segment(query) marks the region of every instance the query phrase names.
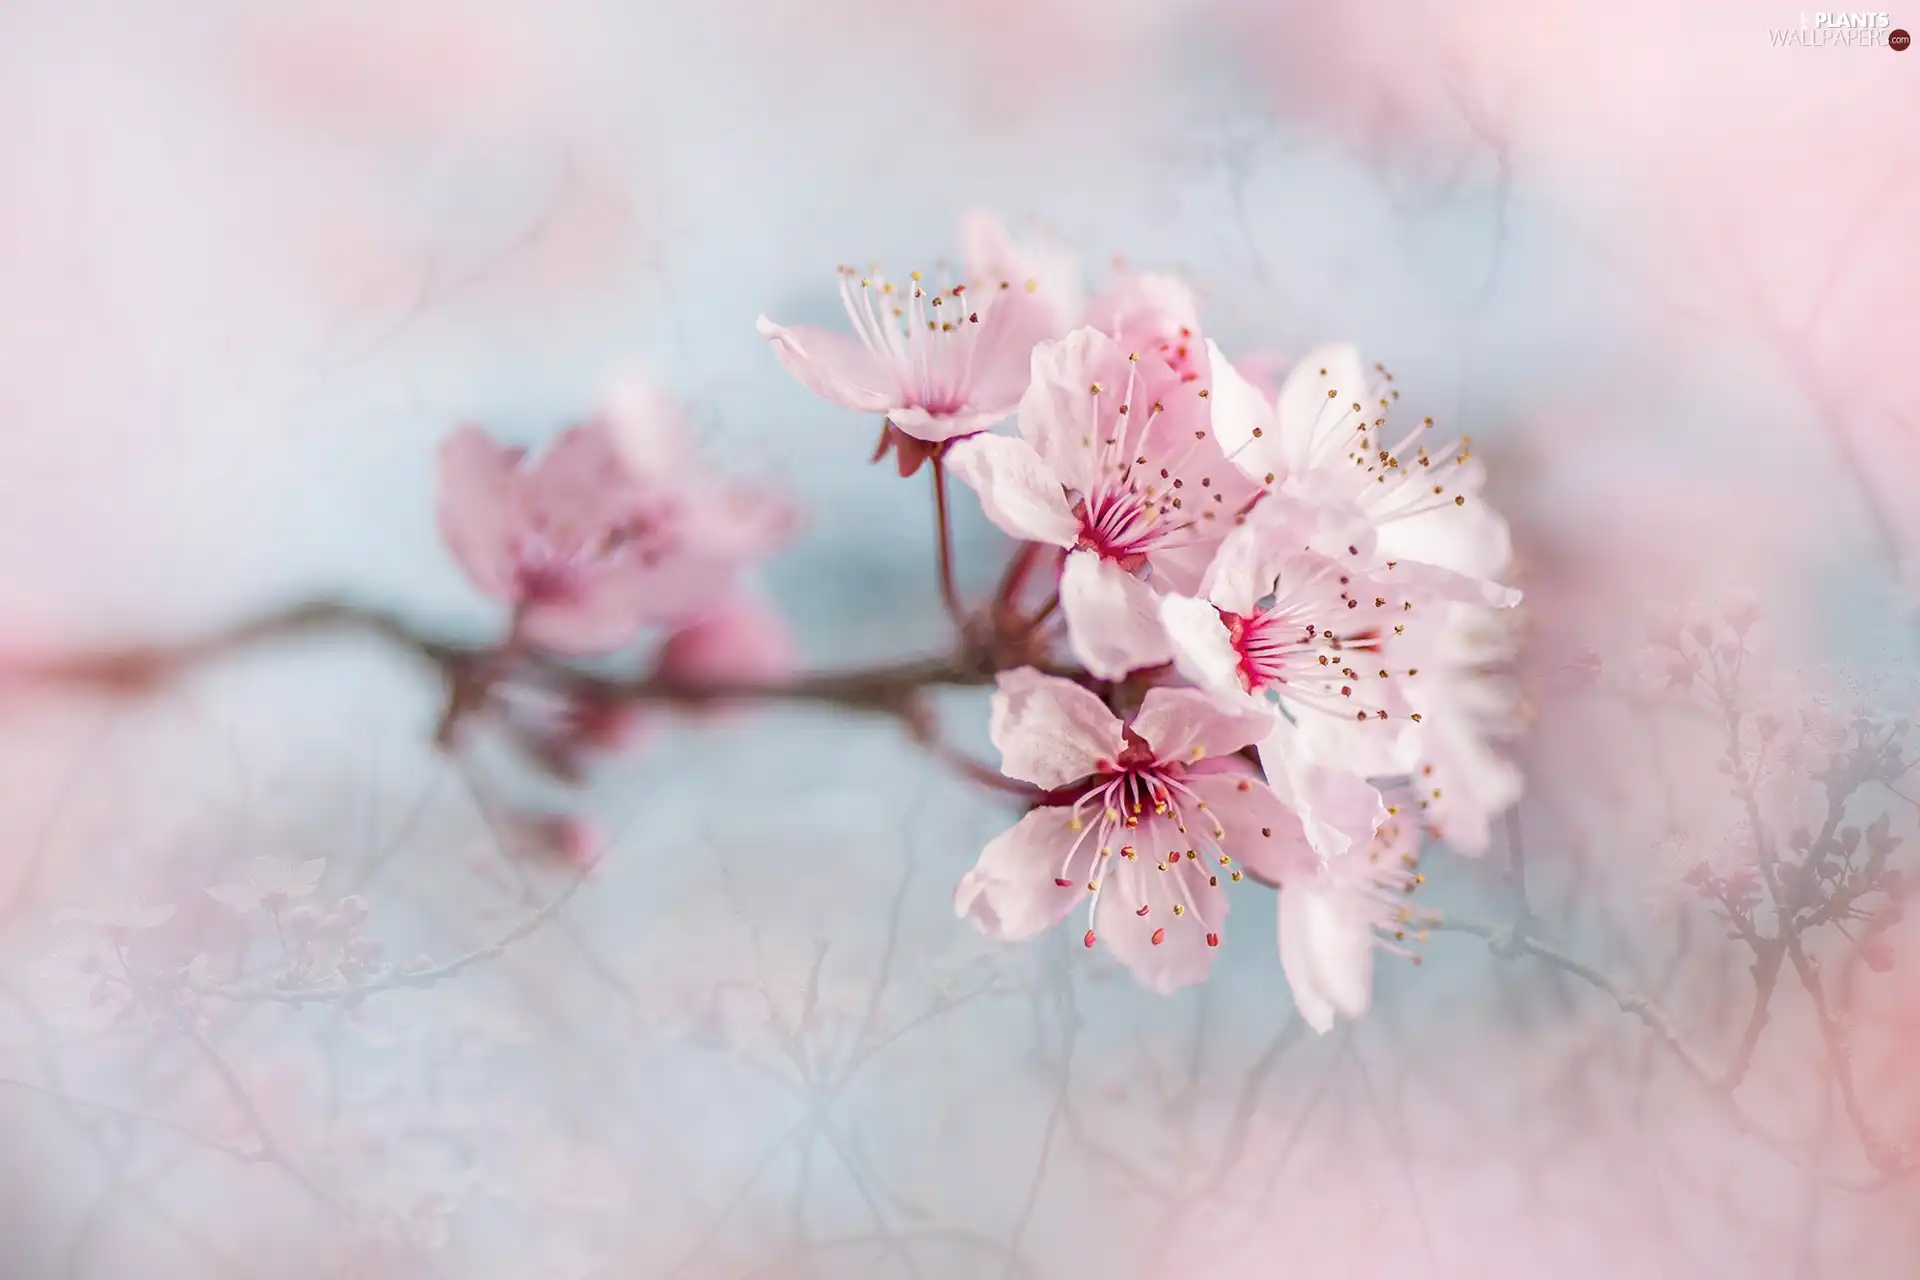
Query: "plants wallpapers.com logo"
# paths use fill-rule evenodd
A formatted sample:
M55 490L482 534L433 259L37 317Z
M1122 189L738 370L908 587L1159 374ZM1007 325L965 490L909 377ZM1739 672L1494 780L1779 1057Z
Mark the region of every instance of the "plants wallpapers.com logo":
M1770 42L1777 47L1889 47L1897 52L1906 50L1910 44L1909 32L1892 26L1891 14L1886 12L1803 12L1798 27L1776 28L1769 31Z

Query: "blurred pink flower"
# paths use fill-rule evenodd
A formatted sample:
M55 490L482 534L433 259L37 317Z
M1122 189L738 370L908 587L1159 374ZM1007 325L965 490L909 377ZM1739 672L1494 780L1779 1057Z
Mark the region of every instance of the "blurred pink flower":
M780 613L760 594L741 590L723 599L716 608L672 632L660 650L656 673L670 680L694 684L735 682L748 683L772 683L790 676L798 663L794 640Z
M976 436L951 447L952 471L977 491L988 518L1015 537L1068 549L1059 592L1075 653L1092 673L1105 679L1170 661L1174 653L1160 619L1159 594L1196 591L1217 547L1261 492L1226 464L1207 429L1205 392L1175 386L1160 400L1142 386L1141 361L1113 338L1084 327L1060 341L1043 344L1033 352L1033 383L1020 404L1020 438Z
M955 891L955 911L997 940L1026 939L1061 921L1083 897L1090 903L1086 946L1103 937L1141 983L1162 994L1205 979L1228 911L1220 876L1240 880L1234 858L1272 879L1282 879L1308 852L1299 819L1266 786L1226 758L1257 741L1267 728L1266 717L1226 710L1195 690L1158 688L1148 691L1137 715L1123 724L1093 692L1024 667L1000 675L989 729L1007 775L1046 789L1046 801L989 844Z
M965 279L935 286L915 270L905 282L894 282L879 272L840 267L840 296L854 329L854 337L811 327L784 327L761 315L757 326L785 367L808 388L835 403L861 412L884 414L892 425L917 440L937 443L982 431L1011 413L1026 387L1034 344L1066 331L1078 279L1056 279L1070 270L1048 255L1020 249L986 214L971 214L963 224Z
M581 655L608 652L631 642L643 627L682 621L727 588L741 567L781 543L791 522L785 507L763 494L722 488L698 473L669 443L673 424L622 407L562 433L538 461L528 465L525 450L499 445L474 426L460 428L441 447L439 522L444 539L473 584L486 595L514 606L520 638L558 652Z
M1205 341L1201 336L1198 305L1190 287L1177 276L1160 273L1130 272L1123 274L1087 306L1084 322L1115 339L1129 351L1141 354L1148 363L1148 380L1155 395L1164 394L1164 386L1151 375L1164 367L1167 382L1207 385L1209 369Z
M209 896L238 912L245 913L263 909L276 912L291 901L307 897L315 892L327 866L326 858L312 859L294 865L264 855L251 861L246 882L218 885L205 890Z

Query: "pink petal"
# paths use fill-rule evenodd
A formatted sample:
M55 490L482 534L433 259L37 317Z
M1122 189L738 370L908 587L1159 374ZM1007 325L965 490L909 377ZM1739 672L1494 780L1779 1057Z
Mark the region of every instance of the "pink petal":
M862 343L851 337L811 327L784 328L761 315L757 322L758 332L772 343L775 353L787 370L808 388L837 405L867 413L884 413L897 405L898 397L892 372Z
M510 544L521 520L518 496L522 451L501 446L476 426L462 426L440 445L437 517L442 538L474 587L491 598L512 603L518 593Z
M1136 272L1127 274L1093 300L1086 309L1086 322L1115 338L1121 344L1144 355L1161 341L1181 336L1182 329L1196 335L1200 327L1197 304L1190 286L1177 276L1161 273Z
M616 385L604 400L599 419L614 448L634 477L642 480L681 473L689 465L684 427L673 404L650 383L639 379L629 379Z
M718 682L772 683L790 676L796 667L795 644L783 618L760 594L738 590L696 621L673 632L662 647L656 663L657 673L669 679L698 684Z
M1062 574L1060 597L1074 652L1091 674L1104 679L1120 679L1133 670L1166 664L1172 660L1173 648L1160 619L1159 598L1151 586L1093 551L1074 551L1068 556Z
M947 462L953 473L978 493L985 514L1001 529L1016 538L1070 548L1076 540L1081 526L1066 504L1060 481L1027 441L1002 436L978 435L955 443L947 453Z
M1019 403L1019 431L1068 490L1086 491L1099 471L1100 430L1117 417L1117 408L1126 395L1131 361L1114 340L1092 328L1080 328L1058 341L1040 343L1031 352L1030 384Z
M1462 573L1432 562L1424 562L1409 555L1393 560L1394 568L1379 573L1381 580L1390 582L1404 594L1419 600L1456 603L1494 608L1511 608L1521 601L1524 593L1486 578ZM1396 544L1384 536L1393 525L1382 529L1376 544L1380 557L1399 557L1402 553L1392 549Z
M1189 775L1182 784L1208 806L1208 811L1227 830L1222 847L1227 854L1270 882L1282 882L1318 865L1318 860L1308 843L1300 817L1280 799L1268 785L1248 770L1229 767Z
M536 604L523 609L518 634L533 646L558 654L579 657L596 656L614 652L636 641L649 622L654 602L644 579L634 574L615 574L592 581L569 599Z
M581 526L616 522L629 514L637 490L632 475L607 426L598 420L566 429L557 435L527 472L526 501L533 508Z
M970 436L988 429L1008 416L1018 396L1018 389L1005 398L986 401L1003 406L992 409L970 409L947 413L934 413L916 406L896 408L889 411L888 420L906 434L924 442L937 444Z
M1292 559L1303 556L1305 535L1292 521L1268 519L1258 515L1236 528L1221 543L1204 585L1207 597L1223 611L1245 616L1253 613L1256 603L1274 590L1276 580Z
M1432 776L1415 780L1443 793L1425 816L1451 848L1466 856L1478 856L1488 849L1491 836L1490 821L1518 801L1524 789L1523 775L1515 765L1495 751L1486 737L1456 714L1436 720L1417 737L1415 746L1433 768Z
M1065 918L1087 896L1081 885L1059 886L1054 879L1078 836L1071 829L1071 812L1065 807L1039 807L987 844L975 866L962 877L954 896L955 915L971 920L987 937L1010 942L1034 936Z
M1145 861L1121 862L1108 872L1093 922L1099 945L1110 950L1144 987L1163 995L1205 981L1219 952L1207 943L1207 934L1222 934L1229 903L1222 888L1207 884L1207 873L1194 863L1184 862L1162 874ZM1148 887L1141 882L1149 875L1162 880L1152 898L1164 904L1173 888L1164 877L1182 877L1193 908L1183 917L1174 918L1162 908L1144 917L1137 915L1137 905L1149 899ZM1152 942L1155 931L1161 931L1161 943Z
M1282 384L1277 403L1279 434L1283 437L1285 458L1302 468L1312 452L1316 433L1329 424L1328 414L1351 419L1351 405L1357 401L1365 404L1371 382L1359 351L1349 344L1331 344L1311 350L1298 362Z
M1374 945L1371 928L1364 915L1351 909L1342 890L1325 879L1302 877L1282 887L1278 910L1278 938L1283 969L1302 1017L1319 1033L1330 1031L1337 1014L1351 1018L1364 1014L1370 1003Z
M1000 673L991 705L989 737L1002 756L1002 773L1047 789L1055 789L1095 773L1101 761L1116 761L1124 748L1122 724L1096 695L1071 681L1046 675L1028 666Z
M1073 251L1064 245L1040 239L1024 245L1014 240L996 216L978 209L962 217L960 232L961 252L967 278L984 292L1004 281L1012 287L996 296L996 311L1011 304L1023 312L1022 322L1033 330L1032 343L1065 333L1080 310L1079 270Z
M1387 523L1378 530L1376 545L1380 557L1435 566L1481 582L1483 592L1481 602L1493 607L1506 607L1518 602L1519 593L1499 586L1493 581L1507 574L1512 560L1510 533L1505 520L1476 493L1469 495L1464 506L1442 508Z
M1161 618L1171 646L1177 670L1185 677L1218 698L1250 700L1241 678L1240 657L1233 645L1230 632L1218 609L1209 601L1170 595L1160 600Z
M1261 765L1275 794L1298 812L1308 843L1322 859L1335 859L1367 847L1389 815L1378 789L1354 772L1317 763L1296 747L1290 726L1284 726L1261 744Z
M1235 370L1210 339L1206 346L1211 370L1211 394L1213 434L1223 452L1247 477L1264 481L1267 474L1272 473L1278 483L1289 470L1278 414L1266 395Z
M1265 739L1271 733L1273 716L1266 711L1248 708L1230 709L1198 690L1162 687L1148 690L1130 727L1153 748L1156 757L1163 762L1184 764L1206 758L1226 756Z

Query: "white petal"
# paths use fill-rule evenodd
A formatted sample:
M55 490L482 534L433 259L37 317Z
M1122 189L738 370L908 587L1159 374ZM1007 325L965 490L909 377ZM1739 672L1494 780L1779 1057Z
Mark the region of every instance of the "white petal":
M757 320L758 333L769 340L783 366L806 387L834 403L862 412L883 413L894 406L897 398L890 385L891 377L872 354L851 337L819 330L780 326L763 315Z
M1131 671L1170 663L1174 652L1160 618L1159 598L1149 585L1093 551L1075 551L1067 557L1060 588L1062 611L1067 620L1073 651L1091 674L1103 679L1120 679Z
M1183 596L1166 596L1160 600L1161 620L1170 644L1177 669L1185 678L1218 697L1243 701L1248 698L1241 681L1239 655L1233 646L1230 633L1218 610L1210 602Z
M991 703L989 736L1002 756L1004 774L1051 790L1096 772L1098 761L1115 761L1125 745L1121 722L1098 696L1071 681L1024 667L1000 673Z
M1210 403L1213 435L1227 457L1247 476L1265 484L1268 473L1280 481L1287 470L1277 414L1262 392L1234 369L1210 338L1207 343L1211 374Z
M1336 1016L1359 1017L1369 1006L1374 945L1367 922L1345 908L1339 891L1323 883L1300 882L1282 887L1278 912L1279 946L1283 969L1301 1015L1321 1034L1331 1029Z
M977 492L985 515L1003 530L1014 537L1061 547L1072 547L1081 527L1066 503L1060 480L1027 441L994 435L977 435L956 442L947 450L946 463L955 475Z
M1370 382L1359 350L1348 344L1333 344L1311 350L1288 375L1282 385L1277 402L1279 432L1285 456L1299 469L1315 454L1315 441L1330 439L1336 423L1342 440L1358 427L1361 418L1351 411L1356 400L1364 405ZM1349 466L1343 447L1328 465Z

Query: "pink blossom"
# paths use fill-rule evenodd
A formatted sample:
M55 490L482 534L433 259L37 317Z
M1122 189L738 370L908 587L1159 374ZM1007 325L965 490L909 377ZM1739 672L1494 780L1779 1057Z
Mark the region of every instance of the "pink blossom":
M1262 491L1225 462L1209 433L1205 388L1174 385L1159 397L1146 390L1143 361L1111 337L1086 327L1060 341L1041 344L1033 353L1033 383L1020 403L1019 437L976 436L951 446L952 471L976 490L989 519L1015 537L1067 549L1059 593L1075 653L1093 674L1109 679L1172 660L1173 650L1160 619L1159 595L1196 590L1215 551Z
M1087 947L1103 939L1143 984L1162 994L1205 979L1220 941L1228 903L1221 883L1241 880L1236 860L1270 879L1281 879L1307 852L1300 819L1231 757L1266 732L1266 717L1225 709L1195 690L1163 688L1148 691L1137 714L1124 723L1095 695L1074 683L1024 668L1000 674L989 727L1006 775L1045 789L1045 801L989 844L956 889L955 911L997 940L1028 938L1063 920L1080 900L1088 903Z
M1513 629L1502 612L1442 600L1416 608L1405 633L1395 636L1389 673L1409 714L1370 726L1338 717L1300 717L1290 732L1292 749L1315 761L1374 779L1401 778L1405 781L1388 789L1392 798L1427 833L1469 857L1485 852L1490 845L1492 820L1512 806L1521 796L1524 779L1500 746L1518 731L1519 689L1511 673L1515 651Z
M1484 477L1465 440L1429 444L1434 427L1430 417L1408 429L1392 423L1399 394L1383 365L1368 371L1355 347L1334 344L1312 350L1296 365L1272 400L1241 376L1211 342L1207 346L1213 381L1214 429L1222 448L1248 476L1284 476L1284 495L1292 504L1319 513L1329 547L1355 546L1368 564L1417 563L1466 580L1453 585L1461 598L1503 608L1518 602L1520 594L1497 584L1510 565L1511 547L1506 522L1478 496Z
M1369 1008L1375 950L1384 947L1397 952L1416 922L1404 899L1417 882L1418 827L1384 801L1381 793L1358 776L1319 764L1298 751L1284 730L1261 746L1262 763L1276 796L1299 812L1313 857L1294 861L1282 874L1278 907L1278 933L1282 966L1302 1017L1319 1033L1329 1032L1337 1016L1357 1018Z
M1176 275L1130 271L1122 275L1088 305L1084 322L1115 339L1130 351L1140 353L1154 373L1164 368L1166 382L1209 385L1207 346L1202 336L1197 302L1190 287ZM1164 381L1153 386L1155 395L1165 392Z
M1179 670L1190 679L1222 700L1276 717L1283 712L1336 719L1378 739L1391 739L1413 709L1402 692L1407 678L1407 635L1425 626L1429 612L1416 608L1416 593L1407 590L1397 566L1370 572L1306 548L1306 528L1283 521L1252 520L1236 528L1222 543L1197 596L1169 595L1158 604Z
M788 371L815 393L847 408L885 415L891 425L917 440L938 443L984 430L1011 413L1027 384L1033 345L1067 329L1076 284L1049 254L1022 249L989 216L974 213L962 225L966 267L963 279L936 284L916 270L900 282L877 271L840 267L840 294L853 328L853 337L812 327L785 327L761 315L757 327Z
M791 526L790 513L764 493L718 486L661 443L672 434L658 422L617 411L562 433L537 462L528 462L525 450L499 445L474 426L459 429L442 445L439 520L443 537L473 584L484 593L515 608L520 638L556 652L585 655L612 651L632 641L644 626L676 623L702 608L729 585L742 566L780 544Z
M792 675L798 661L793 638L779 612L760 594L738 590L698 617L674 631L661 648L656 665L657 674L670 680L692 684L727 683L773 683Z

